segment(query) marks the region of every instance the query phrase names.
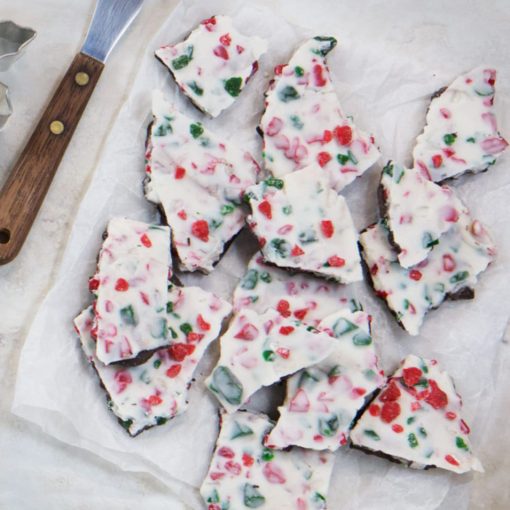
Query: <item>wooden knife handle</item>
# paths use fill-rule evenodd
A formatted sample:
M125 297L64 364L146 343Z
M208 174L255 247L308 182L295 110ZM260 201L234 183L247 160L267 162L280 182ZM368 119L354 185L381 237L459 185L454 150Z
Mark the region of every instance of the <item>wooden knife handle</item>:
M77 54L56 91L19 158L12 169L0 194L0 264L6 264L16 257L29 232L67 147L104 67L104 64L86 55Z

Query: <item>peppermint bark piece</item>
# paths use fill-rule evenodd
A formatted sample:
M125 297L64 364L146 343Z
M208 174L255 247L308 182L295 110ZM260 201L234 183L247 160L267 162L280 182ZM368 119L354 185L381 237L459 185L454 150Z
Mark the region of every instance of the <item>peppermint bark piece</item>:
M259 37L248 37L240 33L234 28L232 19L226 16L214 16L205 20L182 42L161 47L155 53L156 57L167 67L181 90L199 110L214 117L233 104L253 74L258 70L258 58L267 51L267 42Z
M243 193L246 188L256 183L259 167L249 153L221 139L207 130L200 124L182 114L166 101L158 90L153 93L153 110L154 120L150 128L148 136L145 192L147 199L160 206L168 223L172 229L172 246L179 260L180 270L210 272L223 253L226 246L245 224L245 214L241 207Z
M221 414L221 428L208 473L201 487L200 492L208 510L234 509L239 510L253 508L287 510L326 510L326 500L334 459L331 453L293 449L289 451L274 451L265 447L263 441L273 424L265 415L241 411L229 415Z
M320 332L311 326L307 326L298 321L282 317L276 310L270 310L260 315L247 308L235 314L226 332L222 335L220 343L221 353L218 363L206 381L207 386L228 412L234 412L249 399L251 395L264 386L268 386L290 374L321 361L331 353L334 347L334 340L326 333Z
M167 335L166 299L169 274L171 270L170 243L170 228L162 226L148 224L123 218L114 218L108 223L107 236L100 251L96 273L89 283L89 287L96 297L94 306L95 318L95 326L92 333L97 338L96 351L98 359L106 365L121 361L134 360L142 353L160 348L170 344Z
M461 417L462 401L456 391L452 380L446 372L440 369L436 361L410 355L402 361L401 366L389 380L386 386L363 414L351 432L352 445L371 453L379 454L416 469L437 467L463 474L471 470L484 471L480 462L473 454L468 436L470 429Z
M380 183L380 198L381 212L390 231L390 240L397 250L399 263L403 268L408 268L423 261L438 242L439 238L453 226L459 219L459 210L465 208L460 200L450 188L438 185L424 177L418 170L405 169L401 166L390 161L383 170Z
M248 189L246 194L253 212L248 218L248 224L258 239L265 260L280 267L295 269L311 273L343 283L351 283L363 279L357 242L357 234L346 201L329 187L327 179L317 167L309 167L283 177L283 179L270 178Z
M450 178L457 177L467 172L478 173L486 170L495 163L497 158L506 148L508 144L498 131L496 118L493 105L495 93L496 70L479 66L470 72L460 76L448 87L434 94L426 116L426 123L423 133L418 136L413 153L415 165L437 182Z
M374 139L357 128L351 119L343 112L331 81L326 62L326 56L335 46L337 42L333 37L318 36L305 42L296 52L287 65L280 65L275 68L275 77L266 93L265 110L260 123L260 130L263 136L265 166L273 175L280 177L311 164L318 164L329 178L330 186L337 191L341 190L369 168L378 160L380 154L374 144Z
M417 335L427 312L437 307L446 299L469 299L474 297L474 290L479 274L485 270L495 257L495 247L484 226L477 220L473 220L465 209L459 213L459 220L452 229L441 237L437 245L426 260L408 270L400 266L396 254L389 241L389 233L382 221L371 226L359 235L363 258L367 266L372 285L377 295L383 299L402 327L412 335Z
M192 382L195 370L210 343L219 335L223 322L231 310L231 306L213 294L196 287L183 288L172 285L168 293L168 338L171 343L170 347L158 350L150 359L138 366L127 368L103 365L96 356L96 341L91 334L94 316L92 307L87 308L74 321L85 355L95 369L106 392L109 407L130 435L134 436L151 427L162 424L185 411L188 405L188 390Z
M235 312L247 307L260 314L271 308L276 309L283 317L292 317L305 323L317 327L321 320L339 309L349 307L351 311L361 310L361 305L354 297L349 287L320 279L308 274L301 273L291 274L290 272L265 263L262 256L257 252L250 261L245 274L234 291L233 303Z
M369 396L386 382L383 373L377 366L377 357L370 333L369 315L363 311L354 312L342 310L325 318L320 324L319 328L336 338L334 350L326 359L311 367L301 370L287 379L287 391L284 405L278 408L280 415L276 425L269 435L266 444L271 447L280 449L293 445L316 450L328 449L334 451L346 443L352 423Z

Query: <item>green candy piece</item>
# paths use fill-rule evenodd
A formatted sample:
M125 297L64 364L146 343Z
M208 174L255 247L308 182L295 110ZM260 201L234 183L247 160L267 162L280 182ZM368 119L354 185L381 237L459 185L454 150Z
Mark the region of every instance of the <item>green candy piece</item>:
M196 81L193 81L188 83L189 88L197 95L200 96L202 96L204 91L203 90L197 83Z
M187 335L192 332L192 326L188 323L184 323L180 325L179 329L186 335Z
M278 96L282 102L286 103L290 101L296 100L300 97L298 92L297 91L294 87L288 85L284 87L278 92Z
M455 141L457 137L457 134L455 133L448 133L450 134L446 134L443 136L443 140L446 145L451 146Z
M270 177L264 181L267 186L269 186L274 187L278 189L282 189L284 186L284 181L281 179Z
M271 350L266 350L262 352L263 359L267 362L273 362L276 357L275 352Z
M151 336L154 338L163 338L167 336L168 329L167 326L167 322L165 318L159 318L154 326L151 330Z
M439 240L438 239L434 239L430 233L426 232L423 236L422 241L422 246L425 248L431 248L435 245L439 244Z
M278 238L276 238L271 240L270 244L271 246L274 250L280 257L285 258L289 256L291 251L291 247L290 245L286 240Z
M299 233L299 240L301 244L307 244L315 242L319 241L317 235L316 231L312 228L310 228L306 230Z
M298 387L300 388L307 384L307 382L312 381L318 382L318 379L311 373L308 370L304 369L301 373L299 377L298 383Z
M469 451L469 449L466 443L462 437L458 436L456 438L456 444L457 448L462 449L466 451Z
M304 69L300 66L296 66L294 70L296 76L301 77L304 75Z
M227 79L224 85L225 90L233 97L237 97L240 93L242 84L242 78L240 77L234 77Z
M158 416L158 417L155 418L156 425L161 425L165 424L168 420L168 418Z
M363 331L360 331L354 335L352 340L354 345L359 346L357 347L363 346L367 346L371 344L372 342L370 335Z
M250 269L245 275L241 283L241 288L248 290L252 290L257 286L258 280L258 271L254 269Z
M452 284L460 282L466 280L469 276L469 272L467 271L460 271L453 275L449 280Z
M220 214L224 216L232 213L235 209L236 208L232 205L228 204L225 204L221 207Z
M365 429L364 432L365 435L376 441L378 441L380 440L380 436L374 431L369 429Z
M260 273L260 280L264 281L265 283L269 283L272 281L272 277L271 276L268 272L264 271L265 272Z
M189 129L190 133L194 139L196 139L203 134L204 130L202 125L199 123L192 123Z
M153 367L156 369L157 369L161 366L162 362L160 359L156 359L153 363Z
M414 433L410 433L408 436L408 442L410 447L412 448L416 448L418 445L419 444L415 434Z
M128 305L120 310L120 314L122 322L125 324L135 326L139 323L135 315L134 309L133 309L132 305Z
M220 499L218 491L215 489L214 488L210 495L207 499L207 502L210 503L219 503L220 501Z
M171 64L172 66L175 70L179 70L185 67L191 62L193 53L193 46L191 45L187 47L186 54L180 56L172 60Z
M246 483L243 490L243 502L245 507L250 508L257 508L265 504L266 500L264 496L258 490L257 486Z
M228 367L220 366L215 369L212 378L212 383L209 388L221 396L231 405L240 405L242 400L243 388L241 383Z
M333 416L327 419L319 419L319 431L322 436L330 437L333 436L339 427L339 420L337 415L333 415Z
M290 215L292 212L292 206L288 205L290 206L285 206L282 208L282 212L286 215Z
M352 331L353 331L359 328L350 321L344 318L339 318L334 324L332 328L335 337L339 337Z
M267 462L271 461L274 457L274 452L270 449L265 447L263 450L262 455L261 457L263 461Z
M235 439L241 437L242 437L253 434L253 430L251 428L244 424L234 421L233 432L231 438L231 439Z
M290 118L293 127L299 130L303 128L304 124L299 117L300 116L295 115L291 115Z

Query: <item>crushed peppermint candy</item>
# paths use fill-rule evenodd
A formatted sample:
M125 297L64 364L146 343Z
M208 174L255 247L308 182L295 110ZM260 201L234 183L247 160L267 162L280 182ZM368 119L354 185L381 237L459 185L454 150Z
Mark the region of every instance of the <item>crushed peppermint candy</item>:
M401 326L411 335L417 335L427 312L438 307L446 298L473 298L478 276L495 259L495 247L485 227L477 220L472 219L466 208L459 211L459 219L455 226L440 238L438 243L426 259L416 266L406 269L399 264L396 253L389 241L389 233L383 222L379 222L369 227L359 235L362 248L362 256L366 263L375 294L385 301Z
M109 407L130 435L134 436L151 427L164 424L170 419L184 412L188 405L188 390L192 382L195 370L210 343L218 337L224 320L231 312L231 305L213 294L196 287L181 287L170 285L164 309L168 319L167 336L171 346L156 351L145 363L132 367L106 366L98 360L96 353L96 341L91 334L94 322L94 314L92 305L84 310L75 320L75 325L79 335L84 353L95 369L107 394Z
M362 280L360 258L357 242L358 237L345 199L329 187L327 179L316 167L312 166L287 175L281 179L272 177L248 189L246 193L252 212L248 219L248 224L257 237L265 260L280 267L296 269L332 279L342 283L350 283Z
M486 170L495 163L500 154L507 148L508 143L498 131L494 106L496 70L479 66L470 72L460 76L448 87L433 96L426 118L426 123L423 133L418 136L413 153L415 168L419 169L432 180L436 182L459 176L467 172L477 173Z
M468 437L469 428L462 418L462 400L456 391L452 380L448 374L440 368L436 361L410 355L402 361L401 365L375 399L364 412L351 432L351 439L354 446L373 452L381 453L412 468L421 469L428 467L437 467L459 473L464 473L473 470L483 472L483 468L479 460L473 455Z
M106 365L120 361L133 360L142 352L154 350L168 345L167 329L166 304L168 280L172 265L170 253L170 231L168 227L148 224L123 218L114 218L108 223L107 236L100 251L96 275L89 281L89 288L95 296L94 310L95 318L92 333L96 340L96 353L99 360Z
M324 280L305 273L291 274L289 271L264 263L262 255L256 253L248 264L246 272L235 289L233 299L234 311L244 308L254 309L258 313L263 313L272 307L285 317L292 317L305 323L317 327L321 320L338 310L344 308L348 308L352 311L359 311L362 307L355 298L352 289L339 283Z
M183 42L159 48L155 53L156 57L167 67L181 90L201 111L215 117L235 102L249 80L258 69L258 60L267 50L267 42L259 37L248 37L240 33L234 28L232 19L226 16L214 16L201 22Z
M401 166L390 161L383 170L380 183L380 192L381 208L388 228L391 234L391 241L397 249L399 262L402 267L408 268L422 262L437 244L440 237L451 228L459 219L460 210L464 208L460 200L451 188L440 186L424 177L420 172L414 169L406 169Z
M287 510L325 510L327 494L334 461L333 453L294 449L290 451L274 451L264 446L263 441L273 424L265 415L241 411L230 415L221 414L221 428L207 475L201 487L200 492L208 510L241 509L253 508Z
M150 201L160 205L172 230L172 244L178 258L180 270L210 272L225 250L225 246L245 225L245 213L241 207L243 194L246 188L256 183L259 167L251 155L230 142L224 141L209 131L200 123L192 120L167 103L159 90L153 93L153 110L154 120L151 126L147 145L146 164L147 181L145 187L146 196Z
M274 176L279 177L312 164L317 164L328 178L331 186L338 192L373 165L379 158L380 154L375 145L373 138L358 129L350 118L344 114L330 78L325 56L335 47L337 41L332 37L319 36L309 40L300 47L287 65L276 67L274 80L266 93L265 110L259 126L264 138L263 154L265 166Z
M386 382L383 373L378 367L376 351L370 332L370 325L368 313L362 311L352 312L345 308L329 316L320 322L319 329L327 332L336 339L334 350L327 358L315 365L297 372L287 379L287 390L284 405L278 408L280 415L276 425L269 435L266 444L272 448L285 448L291 445L318 450L327 449L334 451L347 443L352 423L368 397Z
M321 361L331 353L334 347L334 340L327 334L293 319L283 317L275 310L269 310L263 314L257 314L254 310L242 309L235 314L227 330L220 339L221 353L218 363L206 381L207 386L228 412L234 412L249 399L252 394L263 386L268 386L278 381L285 376Z

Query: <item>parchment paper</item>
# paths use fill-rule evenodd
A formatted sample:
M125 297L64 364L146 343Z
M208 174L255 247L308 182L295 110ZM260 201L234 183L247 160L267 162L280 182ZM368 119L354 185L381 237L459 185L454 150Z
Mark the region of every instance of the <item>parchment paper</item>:
M89 189L77 213L60 270L30 329L21 357L13 412L40 425L45 431L66 442L87 449L119 465L124 470L149 472L167 484L193 509L202 508L196 489L205 475L217 432L217 404L201 384L217 358L217 345L200 366L198 380L192 390L189 411L168 424L148 431L134 439L127 436L108 409L94 373L85 361L72 328L72 320L90 301L86 279L92 274L106 223L114 214L147 221L157 221L156 211L142 196L144 141L150 114L150 91L159 86L186 113L220 134L245 146L260 159L260 142L254 130L262 112L262 96L276 64L286 62L296 47L310 35L335 35L340 43L329 59L332 76L344 108L362 129L373 132L384 154L379 163L345 192L357 227L361 229L376 219L376 188L381 165L390 157L409 165L413 139L422 129L429 95L461 73L483 63L498 67L497 108L501 132L510 139L510 69L499 49L508 46L503 13L486 16L473 5L465 22L453 16L464 2L452 2L446 17L434 8L442 3L434 1L420 10L402 2L281 2L277 4L294 25L267 6L271 2L224 0L183 0L151 42L129 97L118 118ZM390 373L408 352L435 358L450 372L464 401L466 421L471 424L474 449L481 443L497 388L497 373L493 370L510 312L510 230L506 225L510 180L508 152L487 174L464 177L453 184L475 215L489 226L499 248L498 259L481 278L474 301L447 303L429 315L419 337L413 339L401 330L363 282L352 287L374 319L373 334L378 345L382 366ZM213 14L230 14L240 31L268 38L270 50L260 61L260 69L235 105L215 120L205 119L181 96L166 70L152 56L155 49L163 44L180 40L202 19ZM437 470L416 472L357 451L342 450L338 452L329 498L330 509L404 509L467 508L471 475L459 477ZM211 276L192 275L183 278L186 284L198 284L228 298L255 247L248 235L240 236ZM408 22L395 31L385 6L397 11L400 4ZM477 451L483 463L485 451ZM267 406L267 398L256 399Z

